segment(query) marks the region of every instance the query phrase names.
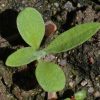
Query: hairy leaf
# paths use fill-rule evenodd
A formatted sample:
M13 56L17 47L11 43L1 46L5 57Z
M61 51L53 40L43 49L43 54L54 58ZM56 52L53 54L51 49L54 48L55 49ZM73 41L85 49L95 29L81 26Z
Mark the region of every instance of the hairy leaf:
M38 49L43 38L45 31L45 27L44 22L41 15L40 14L37 10L30 7L25 8L24 10L20 12L17 18L17 26L20 33L20 34L25 41L27 43L31 46L35 48L36 49Z
M86 41L98 31L99 28L100 30L100 23L98 23L94 22L94 24L92 21L91 23L87 23L79 25L76 26L65 32L60 35L55 39L51 42L45 50L47 51L45 52L52 53L58 53L67 51L81 44Z
M65 85L65 77L63 72L58 65L55 64L50 62L40 61L37 66L36 71L36 77L40 85L45 91L49 92L53 92L58 91L63 89Z
M45 53L44 51L36 51L31 47L25 47L27 48L23 48L16 51L10 55L7 59L6 64L7 66L16 67L21 67L19 66L27 64L35 60L39 59L46 54Z

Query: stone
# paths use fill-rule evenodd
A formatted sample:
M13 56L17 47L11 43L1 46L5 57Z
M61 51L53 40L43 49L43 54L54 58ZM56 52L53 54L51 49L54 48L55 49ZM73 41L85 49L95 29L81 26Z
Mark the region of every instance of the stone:
M69 1L66 3L65 4L63 8L67 10L68 11L74 10L74 8L71 2Z
M94 88L93 87L89 87L88 90L88 91L91 95L94 91Z
M66 66L67 62L66 63L66 59L61 59L63 60L60 60L59 64L62 66Z
M81 82L81 86L83 86L87 85L87 81L85 80L84 80Z

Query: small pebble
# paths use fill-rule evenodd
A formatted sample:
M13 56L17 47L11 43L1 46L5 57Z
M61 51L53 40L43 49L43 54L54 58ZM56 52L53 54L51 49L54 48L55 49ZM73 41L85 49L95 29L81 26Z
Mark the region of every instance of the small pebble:
M53 4L57 7L59 7L59 3L58 4L57 2Z
M92 94L94 92L94 88L93 87L89 87L88 92Z
M59 64L62 66L66 66L67 62L66 64L66 59L62 60L61 60Z
M81 4L79 3L78 2L77 7L81 7Z
M98 86L96 87L100 87L100 83L95 84Z
M71 81L70 83L69 81L69 86L72 88L76 87L75 86L75 81Z
M66 4L65 2L64 9L65 9L69 11L73 10L74 8L71 2L69 0Z
M53 55L49 55L45 57L44 60L47 61L52 61L56 59L57 58Z
M98 75L95 79L96 81L100 80L100 75Z
M2 7L6 6L4 5L6 4L2 4Z
M94 97L100 97L100 92L98 91L97 90L94 94Z
M63 58L66 58L67 57L67 53L64 53L63 56Z
M59 15L57 15L57 18L58 22L62 20L61 16Z
M85 80L84 80L81 82L81 86L83 86L87 85L87 81Z
M58 59L57 62L60 63L60 59Z

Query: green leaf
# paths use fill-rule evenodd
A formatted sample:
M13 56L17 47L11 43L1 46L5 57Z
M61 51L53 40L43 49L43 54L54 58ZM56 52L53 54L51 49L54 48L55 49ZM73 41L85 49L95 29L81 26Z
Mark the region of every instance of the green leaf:
M97 32L100 28L100 23L97 23L93 22L95 23L90 22L92 23L87 23L79 25L76 26L65 32L60 35L50 43L47 47L46 49L45 47L45 51L49 53L57 53L64 52L76 47L77 46L81 44L86 41Z
M38 49L43 38L45 31L45 27L44 22L40 13L36 10L32 8L28 7L24 9L24 10L20 12L17 18L17 26L20 33L20 34L25 41L27 43L31 46L35 48L35 50Z
M78 100L84 100L86 98L87 94L86 90L82 90L76 93L75 94L75 99Z
M61 68L57 65L53 63L50 62L40 61L37 66L36 71L36 77L40 85L45 91L49 92L53 92L58 91L63 89L65 85L65 77L64 73Z
M41 57L46 55L47 54L43 51L36 51L31 47L25 47L27 48L23 48L16 51L7 58L6 65L8 66L15 67L19 67L23 65L25 65L33 61L41 58Z
M66 98L68 99L64 99L67 100L72 100L70 98Z

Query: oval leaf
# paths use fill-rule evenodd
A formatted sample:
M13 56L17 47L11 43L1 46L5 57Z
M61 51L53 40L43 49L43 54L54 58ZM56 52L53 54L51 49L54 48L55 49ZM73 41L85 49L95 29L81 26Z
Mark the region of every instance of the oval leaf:
M35 48L36 49L38 49L43 38L45 31L45 27L44 22L42 18L42 17L38 11L32 8L28 7L26 8L22 11L20 12L17 18L17 26L20 33L20 34L25 41L27 43L31 46Z
M37 66L36 71L36 77L40 85L45 91L49 92L53 92L58 91L63 89L65 85L65 77L64 73L59 66L55 64L50 62L40 61Z
M25 65L35 60L39 59L46 54L45 53L44 51L36 51L31 47L25 47L27 48L22 48L16 51L7 58L6 65L9 66L16 67L20 66Z
M79 25L76 26L65 32L60 35L55 39L51 42L51 45L50 43L46 49L45 48L46 52L51 53L58 53L67 51L81 44L86 41L97 32L100 28L100 23L95 23L95 22L93 23L87 23Z

